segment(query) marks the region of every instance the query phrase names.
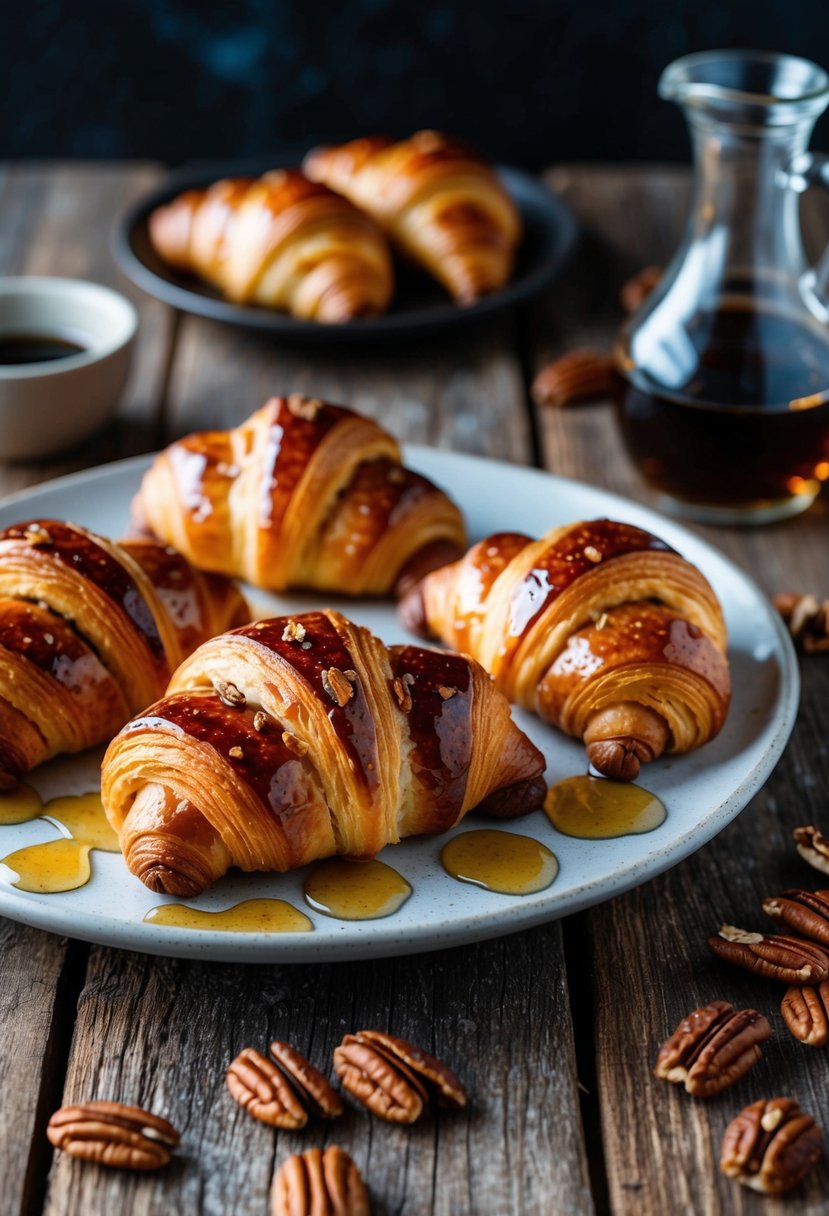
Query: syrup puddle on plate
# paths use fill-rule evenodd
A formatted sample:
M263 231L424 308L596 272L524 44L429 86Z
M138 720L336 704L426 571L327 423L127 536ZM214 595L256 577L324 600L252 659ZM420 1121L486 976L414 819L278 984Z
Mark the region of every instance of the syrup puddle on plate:
M568 778L552 786L547 793L544 806L545 812L553 825L561 834L586 839L605 839L653 831L665 821L667 813L663 803L654 795L640 786L583 774Z
M494 892L510 895L524 895L534 893L549 887L557 876L559 866L556 856L544 845L530 837L493 829L481 829L462 833L451 840L443 847L440 857L443 867L450 876L460 881L473 884Z
M304 882L304 896L311 908L327 916L347 920L361 920L383 918L394 914L412 894L412 887L395 869L375 859L365 862L350 861L342 858L334 858L316 864Z
M313 930L313 923L305 914L286 901L276 899L261 898L244 901L225 909L214 912L174 903L155 906L143 918L144 923L185 929L248 933L275 933L308 932Z
M25 847L0 860L14 875L12 885L24 891L41 894L54 894L75 890L87 883L91 877L90 850L95 849L116 853L120 851L116 834L107 821L99 792L53 798L44 805L38 795L30 786L20 786L15 790L0 797L0 824L20 823L41 817L69 836Z

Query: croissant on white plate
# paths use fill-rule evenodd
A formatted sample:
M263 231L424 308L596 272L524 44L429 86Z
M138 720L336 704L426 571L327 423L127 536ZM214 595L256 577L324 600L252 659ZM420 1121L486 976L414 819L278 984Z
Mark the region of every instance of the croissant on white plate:
M723 725L731 697L724 618L715 593L699 570L659 539L638 526L602 519L555 528L538 541L519 533L498 533L476 544L461 560L429 574L401 603L402 620L420 636L436 638L479 659L509 699L585 742L591 765L606 775L627 781L638 775L639 767L665 752L684 753L713 739Z
M256 179L244 177L220 180L206 189L190 189L152 212L149 219L150 240L160 259L179 271L196 274L219 289L231 301L280 309L300 318L335 324L384 312L393 294L393 270L387 240L373 220L338 194L292 170L273 170Z
M75 752L108 741L130 716L162 694L174 669L194 649L216 633L251 619L246 602L228 580L196 571L173 549L147 541L112 542L80 526L49 519L37 519L0 530L0 789L13 787L32 767L59 754Z
M413 646L386 646L368 631L330 610L262 620L207 642L176 671L164 698L128 724L109 746L102 768L102 796L107 815L117 833L128 869L153 890L188 897L203 891L233 866L246 871L285 871L335 854L364 859L409 835L444 833L474 807L503 818L535 809L544 798L544 757L511 720L508 703L479 665L467 657Z
M511 276L522 228L519 212L491 166L459 141L437 131L423 130L400 142L383 136L364 137L342 145L315 149L306 156L303 167L307 175L341 193L374 218L398 248L437 279L459 304L469 304L504 286Z
M460 555L467 545L462 513L441 489L403 465L398 442L374 421L346 408L295 394L273 398L236 429L197 433L174 443L159 455L145 477L133 507L134 526L172 545L200 568L242 578L269 591L306 588L359 596L383 596L404 590L427 571Z

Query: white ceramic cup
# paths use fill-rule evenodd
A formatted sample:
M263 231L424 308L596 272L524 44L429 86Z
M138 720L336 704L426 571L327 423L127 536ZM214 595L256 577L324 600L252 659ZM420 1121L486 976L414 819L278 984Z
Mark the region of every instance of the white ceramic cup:
M60 336L84 346L82 351L53 361L0 365L0 460L29 459L54 454L89 434L113 413L127 378L138 321L136 309L125 297L108 288L83 280L27 276L0 278L0 335L29 335Z

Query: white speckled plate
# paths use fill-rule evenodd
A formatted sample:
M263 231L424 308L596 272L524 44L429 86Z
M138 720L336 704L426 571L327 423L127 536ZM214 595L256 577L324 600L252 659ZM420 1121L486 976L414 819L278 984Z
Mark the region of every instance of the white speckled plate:
M385 850L381 857L407 877L415 893L391 918L359 922L330 919L306 907L302 895L303 872L284 875L230 876L192 904L214 911L254 897L284 898L305 911L314 923L313 933L253 934L181 929L142 923L147 910L164 902L131 876L119 856L93 852L91 883L71 893L32 895L12 888L0 867L0 914L45 929L101 943L163 955L252 962L329 960L416 952L501 935L570 913L625 891L671 867L707 842L735 817L766 780L784 748L796 717L799 681L795 654L778 616L753 583L726 558L681 527L643 507L596 488L532 470L414 446L406 451L409 464L450 489L465 511L473 538L508 528L539 534L554 524L603 515L626 520L656 532L702 569L723 602L729 630L735 700L720 738L692 755L655 762L643 781L669 809L665 822L654 832L599 842L560 836L540 811L506 828L536 837L553 849L560 861L560 874L548 890L522 897L498 895L451 879L438 860L445 838L419 838ZM140 458L68 477L14 496L0 505L0 526L36 516L67 518L116 537L126 527L129 503L150 458ZM44 798L98 787L98 753L53 762L34 773L32 782ZM584 771L583 747L520 711L515 717L548 757L548 777L553 780ZM389 642L406 639L391 604L327 600ZM0 858L29 843L55 838L58 830L42 819L0 829ZM260 615L300 611L323 602L307 596L273 597L256 591L250 596ZM480 826L470 817L457 831Z

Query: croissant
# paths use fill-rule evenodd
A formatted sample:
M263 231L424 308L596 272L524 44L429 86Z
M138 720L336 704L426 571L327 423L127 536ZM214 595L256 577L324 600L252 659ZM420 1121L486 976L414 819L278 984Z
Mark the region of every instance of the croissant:
M158 457L144 478L133 509L133 526L172 544L199 568L241 577L270 591L301 587L359 595L384 595L465 551L463 516L448 497L423 477L402 466L398 443L373 421L343 407L296 395L273 399L233 431L198 433L173 444Z
M75 752L106 741L137 711L163 694L171 673L190 652L215 633L249 619L247 607L239 592L226 580L198 573L172 550L146 541L114 543L79 526L50 520L37 520L0 530L0 789L10 788L38 763L62 753Z
M509 699L585 742L591 765L607 776L630 781L641 766L665 752L685 753L713 738L723 725L731 696L723 614L712 588L698 570L657 537L632 525L602 519L555 528L538 541L517 533L496 534L474 546L459 562L430 573L401 603L401 615L412 631L437 638L478 658Z
M399 143L382 136L359 139L340 146L315 149L306 156L303 167L308 176L335 189L373 217L401 250L443 284L457 302L466 305L506 284L512 272L516 247L522 234L519 212L489 165L460 143L439 132L424 130Z
M284 310L299 318L336 323L383 312L393 293L392 263L386 239L371 219L324 185L311 182L298 171L274 170L257 179L236 178L219 181L207 189L187 191L150 214L149 239L160 258L178 271L197 274L215 286L230 300Z
M200 893L234 865L246 871L284 871L336 853L366 859L405 836L446 832L473 807L508 817L537 807L544 796L544 757L512 721L507 703L478 664L466 657L412 646L390 646L332 610L256 622L203 644L175 673L165 698L127 725L109 746L102 768L102 799L130 870L153 890L186 897Z

